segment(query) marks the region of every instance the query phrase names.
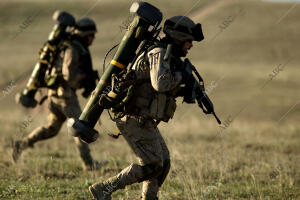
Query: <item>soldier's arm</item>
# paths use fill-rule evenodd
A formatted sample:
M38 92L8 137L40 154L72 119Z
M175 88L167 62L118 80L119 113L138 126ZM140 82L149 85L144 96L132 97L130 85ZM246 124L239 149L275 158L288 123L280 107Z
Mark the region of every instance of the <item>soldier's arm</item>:
M166 50L162 48L155 48L148 53L150 68L150 74L152 87L157 91L160 92L164 92L169 91L173 89L180 84L181 80L182 80L182 76L181 72L177 71L173 72L172 74L171 69L169 63L163 59L166 52Z
M62 69L63 76L66 81L69 85L70 87L75 89L80 87L80 82L84 79L84 75L82 73L79 68L79 57L80 59L79 51L75 48L71 46L65 50L65 52Z

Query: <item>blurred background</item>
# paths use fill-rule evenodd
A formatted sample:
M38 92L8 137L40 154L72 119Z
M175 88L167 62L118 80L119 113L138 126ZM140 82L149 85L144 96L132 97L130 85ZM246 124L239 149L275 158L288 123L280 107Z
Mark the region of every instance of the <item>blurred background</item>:
M299 92L300 60L300 48L299 44L300 32L300 2L284 0L191 0L187 1L171 0L156 1L150 0L148 2L159 8L164 16L164 20L175 15L185 15L202 24L205 40L195 44L188 56L204 79L207 92L214 103L216 112L224 124L219 127L212 115L205 115L197 105L182 104L182 99L178 99L178 108L173 120L167 124L161 123L159 127L170 149L172 162L172 168L167 180L160 192L160 199L300 199L300 193L300 128L300 96ZM58 137L37 144L35 148L24 153L22 160L17 166L11 163L11 140L22 138L38 126L47 123L47 102L35 109L27 110L15 104L14 95L23 89L30 73L38 58L38 53L53 27L52 13L57 10L64 10L71 13L76 19L86 16L96 20L98 31L95 41L90 49L94 67L101 75L104 56L113 45L118 44L126 31L125 27L130 23L129 8L134 1L124 0L0 0L0 78L0 135L0 198L7 199L84 199L88 197L87 186L97 180L102 180L116 173L136 159L123 138L114 141L106 133L115 132L115 127L106 113L101 116L102 125L97 127L103 137L91 145L93 155L99 160L104 159L110 161L106 167L97 172L82 172L72 139L68 134L65 125ZM141 185L135 184L113 195L117 199L138 199ZM88 100L79 97L83 109ZM25 128L19 129L26 122Z

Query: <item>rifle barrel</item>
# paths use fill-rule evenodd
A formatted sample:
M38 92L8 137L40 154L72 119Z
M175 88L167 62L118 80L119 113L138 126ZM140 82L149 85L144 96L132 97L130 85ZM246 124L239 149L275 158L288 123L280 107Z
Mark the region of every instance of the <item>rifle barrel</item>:
M213 114L219 125L220 124L222 123L213 110Z

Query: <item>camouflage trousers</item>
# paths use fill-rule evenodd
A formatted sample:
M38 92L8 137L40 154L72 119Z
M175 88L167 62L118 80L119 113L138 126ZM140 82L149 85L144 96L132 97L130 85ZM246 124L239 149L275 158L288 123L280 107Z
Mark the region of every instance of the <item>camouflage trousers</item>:
M57 135L67 118L77 118L81 115L81 110L77 99L74 93L70 98L66 99L54 97L50 97L49 108L48 123L46 126L42 126L37 128L26 137L22 140L28 147L33 146L36 142L44 140L49 139ZM85 166L92 166L93 162L88 145L80 140L78 137L74 137L75 142L81 158Z
M157 195L159 188L165 180L170 168L170 158L168 149L165 142L153 120L140 120L134 117L126 116L117 122L117 126L125 139L139 160L139 164L132 164L123 170L116 176L105 182L105 184L110 192L123 188L127 185L139 182L143 182L142 198L148 200L157 199Z

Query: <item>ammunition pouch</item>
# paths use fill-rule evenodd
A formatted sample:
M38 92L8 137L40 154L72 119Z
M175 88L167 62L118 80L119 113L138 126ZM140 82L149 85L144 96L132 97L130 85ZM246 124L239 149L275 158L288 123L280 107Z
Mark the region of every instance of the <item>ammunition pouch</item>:
M157 121L163 121L168 123L169 119L173 118L176 108L176 102L174 98L168 98L166 94L160 93L156 94L154 94L152 99L140 96L136 97L131 103L130 101L130 105L128 109L126 109L126 114L132 115L135 116L140 116L145 118L149 118L153 119Z
M176 102L174 98L168 98L167 94L154 92L152 98L148 98L141 96L137 96L133 99L135 85L144 83L148 80L137 80L133 71L128 73L123 77L121 78L115 75L112 76L112 83L111 90L107 91L100 95L99 105L105 109L109 109L115 114L117 118L123 117L125 114L136 116L140 116L166 122L171 118L173 118L176 107Z
M168 121L170 118L173 118L176 108L177 107L175 99L171 98L173 99L169 99L168 103L166 107L165 114L166 114L165 116Z
M158 93L154 99L152 100L149 111L150 117L154 119L159 120L166 122L170 121L168 120L172 118L173 118L176 108L176 102L174 98L167 98L167 95L162 93Z

